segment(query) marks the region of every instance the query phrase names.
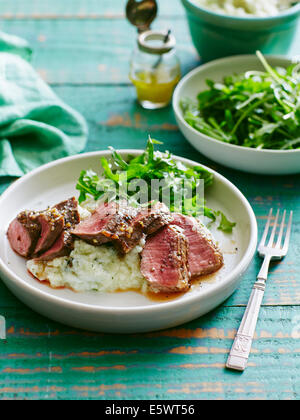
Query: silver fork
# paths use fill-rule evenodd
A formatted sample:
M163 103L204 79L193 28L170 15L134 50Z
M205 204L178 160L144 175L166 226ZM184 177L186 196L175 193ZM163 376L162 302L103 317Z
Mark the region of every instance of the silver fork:
M268 242L267 240L272 220L272 213L272 208L269 213L263 236L258 248L259 257L265 258L253 288L252 293L239 329L226 364L226 368L242 371L246 369L258 318L265 290L270 264L274 260L281 260L287 255L290 239L292 224L293 212L290 212L289 221L286 230L285 237L283 243L283 237L285 225L286 213L286 209L284 211L278 234L277 241L275 241L275 237L278 225L280 211L278 210L276 215L274 225Z

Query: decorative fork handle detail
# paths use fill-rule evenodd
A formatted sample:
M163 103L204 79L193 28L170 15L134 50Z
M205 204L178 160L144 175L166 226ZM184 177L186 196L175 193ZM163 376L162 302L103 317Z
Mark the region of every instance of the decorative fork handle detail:
M242 371L246 369L251 349L257 322L265 290L266 284L264 279L258 279L254 286L243 318L239 329L226 364L226 368Z
M286 210L284 210L282 220L280 225L279 232L276 242L274 241L278 225L280 211L278 209L275 219L274 225L268 241L267 240L272 217L272 208L268 216L263 236L258 248L259 255L264 258L264 260L251 294L246 310L229 356L226 364L226 368L242 371L246 369L258 318L264 294L271 260L281 260L287 255L292 227L293 212L291 210L283 246L282 244L286 215Z

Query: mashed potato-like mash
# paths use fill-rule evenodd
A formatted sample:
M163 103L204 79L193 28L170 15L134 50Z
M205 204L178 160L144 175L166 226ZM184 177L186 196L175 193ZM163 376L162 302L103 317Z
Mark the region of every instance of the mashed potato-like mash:
M276 15L289 8L297 1L293 0L193 0L197 3L206 8L216 12L225 14L233 16L254 16L263 17Z
M120 256L112 245L103 245L96 247L88 244L81 240L76 240L74 249L68 257L57 258L48 262L42 262L31 260L27 261L27 268L33 275L41 281L48 281L53 288L66 287L78 292L86 292L90 291L105 292L112 292L120 290L137 289L143 291L147 291L147 283L140 271L140 258L139 254L142 250L142 243L125 256ZM83 207L79 209L82 220L90 215L89 210L93 210L95 206L95 201L85 203Z

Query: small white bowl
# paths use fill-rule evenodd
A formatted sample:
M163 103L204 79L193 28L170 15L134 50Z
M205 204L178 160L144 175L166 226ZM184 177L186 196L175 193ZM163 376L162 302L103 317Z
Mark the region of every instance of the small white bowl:
M207 190L206 197L208 205L215 209L220 209L233 221L237 223L233 235L228 235L216 230L215 235L224 254L225 265L216 276L175 300L167 302L159 302L153 301L138 293L132 291L123 293L75 293L68 289L56 290L30 276L26 268L26 261L13 252L8 242L6 234L9 223L23 209L42 209L79 193L75 188L78 177L83 169L91 169L100 172L100 157L109 157L112 152L97 152L84 154L59 160L40 167L12 184L0 198L0 271L1 277L9 289L22 301L34 310L52 319L71 326L89 330L113 333L136 333L163 329L176 326L194 319L215 308L231 295L237 288L256 251L257 239L257 225L255 216L249 203L239 190L222 176L213 171L215 178L214 184ZM119 151L125 158L129 155L140 155L142 151L136 150ZM180 162L192 166L200 164L181 158L177 158Z
M174 93L173 100L173 107L178 125L181 131L186 138L199 152L213 160L225 166L239 170L258 174L279 175L300 173L300 149L283 151L279 150L260 150L229 144L215 139L201 133L192 127L184 120L182 111L180 107L180 103L182 99L187 98L196 99L198 94L202 91L207 89L206 80L209 79L218 82L222 81L225 76L242 73L251 70L264 70L258 58L254 55L240 55L216 60L197 68L184 77L178 85ZM277 56L268 56L268 62L273 66L287 67L291 64L291 60Z

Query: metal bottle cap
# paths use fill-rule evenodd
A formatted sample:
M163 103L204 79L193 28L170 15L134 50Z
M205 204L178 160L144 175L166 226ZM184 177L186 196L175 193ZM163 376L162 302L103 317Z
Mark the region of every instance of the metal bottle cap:
M170 32L149 30L140 34L138 38L138 45L140 49L144 52L151 54L161 55L169 52L176 47L176 40L174 36ZM161 41L154 44L150 41Z

